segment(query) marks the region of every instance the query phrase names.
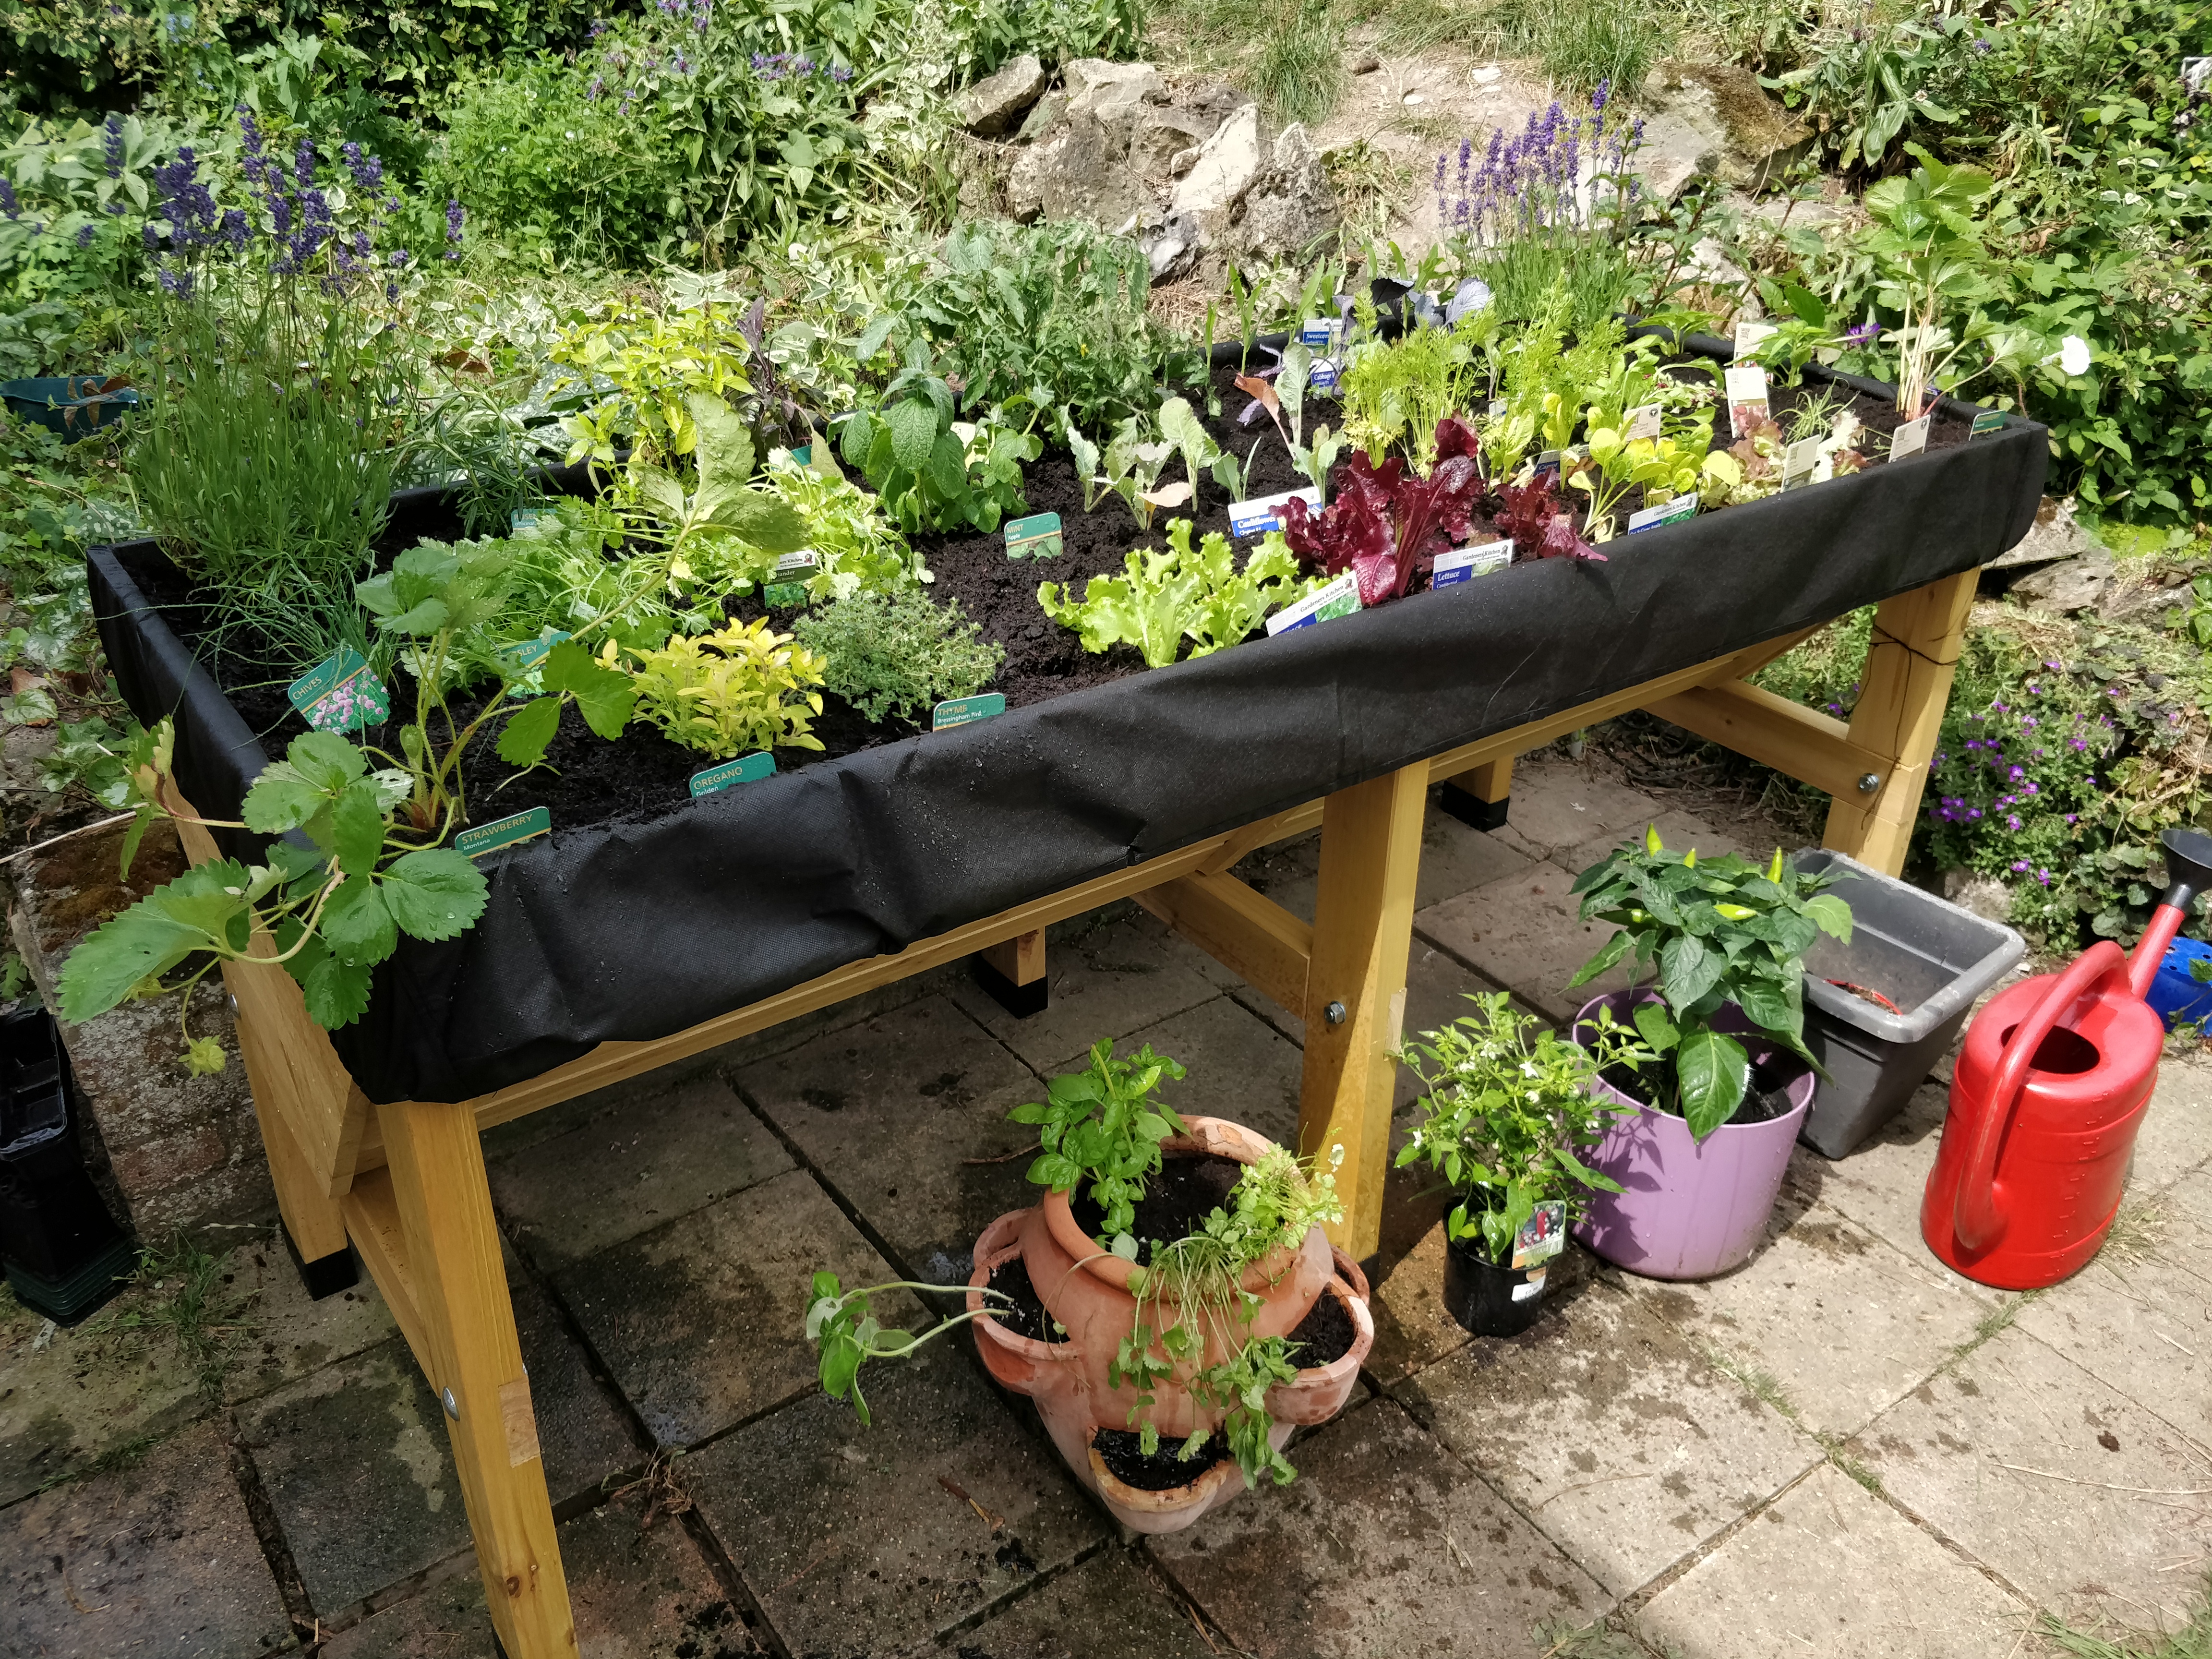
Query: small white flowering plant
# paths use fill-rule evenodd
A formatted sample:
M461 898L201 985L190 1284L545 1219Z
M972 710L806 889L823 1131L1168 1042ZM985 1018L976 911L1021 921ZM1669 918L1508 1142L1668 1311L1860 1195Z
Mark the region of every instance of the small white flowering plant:
M1541 1203L1562 1202L1568 1220L1575 1219L1589 1189L1620 1192L1620 1185L1583 1163L1577 1153L1600 1141L1610 1118L1632 1109L1609 1103L1592 1088L1601 1072L1620 1065L1634 1068L1656 1057L1634 1028L1616 1021L1605 1006L1585 1026L1588 1046L1571 1042L1534 1017L1515 1010L1507 994L1469 995L1478 1012L1423 1035L1399 1054L1425 1089L1416 1105L1422 1119L1395 1159L1401 1168L1425 1162L1460 1199L1446 1218L1451 1240L1480 1239L1484 1255L1499 1263L1510 1259L1517 1234Z

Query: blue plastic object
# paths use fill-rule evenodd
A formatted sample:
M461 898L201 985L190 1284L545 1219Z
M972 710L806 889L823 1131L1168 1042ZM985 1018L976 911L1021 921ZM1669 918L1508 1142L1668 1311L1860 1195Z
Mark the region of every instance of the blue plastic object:
M2145 1000L2148 1006L2161 1017L2169 1029L2182 1022L2212 1022L2212 983L2197 980L2191 972L2191 963L2204 963L2212 972L2212 946L2188 938L2176 938L2162 960Z
M75 441L121 418L125 412L138 406L138 394L124 381L92 376L47 377L0 382L0 393L11 414L43 424L66 441Z

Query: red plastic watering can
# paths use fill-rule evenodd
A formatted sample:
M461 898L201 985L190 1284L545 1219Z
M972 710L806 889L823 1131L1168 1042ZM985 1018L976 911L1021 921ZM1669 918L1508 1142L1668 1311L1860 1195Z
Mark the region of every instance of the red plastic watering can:
M2165 1037L2164 1024L2142 998L2197 894L2212 889L2212 836L2172 828L2163 836L2171 884L2130 959L2114 941L2100 941L2061 973L2033 977L1999 994L1976 1016L1955 1065L1945 1127L1923 1198L1921 1228L1931 1251L1964 1276L2001 1288L2024 1290L2054 1285L2084 1266L2101 1246L2118 1206L2137 1131L2154 1087Z

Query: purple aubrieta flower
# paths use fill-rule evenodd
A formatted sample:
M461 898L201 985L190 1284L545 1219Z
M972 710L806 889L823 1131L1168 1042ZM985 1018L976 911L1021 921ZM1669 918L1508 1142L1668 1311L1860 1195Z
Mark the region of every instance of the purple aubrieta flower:
M312 140L303 137L298 141L294 162L294 175L299 187L304 191L313 186L318 155L317 148Z
M0 209L9 221L20 219L20 203L11 180L0 174Z
M1883 331L1878 324L1869 321L1855 325L1845 331L1841 338L1845 345L1852 347L1864 347L1880 337Z
M1986 38L1978 38L1971 43L1972 48L1977 54L1986 55L1994 50L1993 43Z

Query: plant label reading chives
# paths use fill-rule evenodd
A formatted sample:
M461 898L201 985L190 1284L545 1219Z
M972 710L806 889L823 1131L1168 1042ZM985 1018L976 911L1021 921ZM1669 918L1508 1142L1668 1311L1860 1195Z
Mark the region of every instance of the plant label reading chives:
M1778 325L1740 320L1734 328L1733 357L1740 362L1747 356L1761 342L1780 331Z
M696 772L690 780L690 794L696 799L735 784L757 781L774 775L775 769L772 755L763 750Z
M1511 562L1514 544L1510 538L1485 544L1451 549L1437 556L1431 574L1431 586L1432 590L1455 586L1505 568Z
M1058 557L1064 552L1063 522L1056 512L1048 512L1008 521L1004 528L1007 557L1040 559Z
M783 577L798 571L817 569L820 562L818 553L810 549L801 549L778 557L772 574L777 577Z
M1624 442L1640 440L1657 440L1662 434L1662 405L1653 404L1644 405L1628 412L1623 434Z
M1892 463L1911 458L1924 450L1929 435L1933 417L1931 414L1903 423L1894 431L1888 457Z
M1690 518L1695 514L1698 503L1698 494L1692 492L1658 505L1646 507L1631 515L1627 522L1626 534L1632 535Z
M933 710L932 730L945 730L994 717L1005 712L1006 700L1004 694L989 693L941 701Z
M1354 612L1360 609L1356 577L1349 571L1267 620L1267 630L1270 636Z
M1340 341L1343 327L1342 319L1331 318L1316 318L1304 320L1300 335L1301 343L1326 350L1335 347Z
M764 588L763 605L771 609L788 609L804 606L807 601L807 591L804 583L793 582L772 584Z
M1786 446L1782 471L1781 489L1787 491L1810 483L1820 459L1822 440L1817 435Z
M344 648L289 685L287 696L295 708L313 730L345 732L382 723L390 714L389 692L362 657L349 648Z
M1565 1240L1565 1201L1551 1200L1539 1203L1517 1231L1510 1266L1517 1271L1552 1259L1564 1249Z
M1759 422L1770 420L1767 380L1765 369L1756 365L1729 367L1724 373L1725 394L1728 404L1732 439L1740 440L1748 435L1751 428Z
M1281 529L1283 504L1294 498L1304 500L1313 512L1319 512L1322 505L1320 489L1307 487L1231 504L1229 510L1231 534L1241 539Z
M470 859L550 832L550 808L541 805L460 833L455 839L454 848Z
M1997 433L2005 427L2006 417L2001 410L1984 410L1974 416L1969 434L1969 441Z

